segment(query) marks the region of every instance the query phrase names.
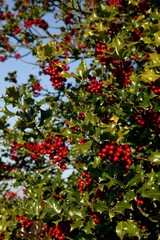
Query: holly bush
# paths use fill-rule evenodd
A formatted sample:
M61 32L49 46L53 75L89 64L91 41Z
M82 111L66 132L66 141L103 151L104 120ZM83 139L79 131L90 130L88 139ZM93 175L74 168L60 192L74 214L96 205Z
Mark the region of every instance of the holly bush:
M5 1L0 0L0 61L4 62L11 58L24 61L27 55L31 54L38 69L38 77L28 73L28 80L25 84L17 78L17 69L13 72L9 72L5 79L10 84L2 98L4 104L0 118L1 139L0 178L1 182L0 199L0 239L30 239L43 240L60 239L88 240L125 239L160 239L159 224L160 193L159 188L160 177L159 173L160 155L160 16L159 1L139 0L70 0L66 1L30 0ZM70 169L70 175L66 174Z

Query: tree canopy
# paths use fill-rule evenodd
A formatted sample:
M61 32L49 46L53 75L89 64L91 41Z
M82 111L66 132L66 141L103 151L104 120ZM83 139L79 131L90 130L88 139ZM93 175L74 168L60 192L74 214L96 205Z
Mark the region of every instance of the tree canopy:
M160 156L160 1L138 0L69 0L65 1L33 0L25 0L7 1L0 0L0 63L2 68L4 62L11 58L21 62L30 54L39 68L38 76L28 73L27 84L17 77L18 68L13 72L9 72L5 79L10 84L2 98L4 105L1 111L0 126L1 139L0 174L1 187L0 192L0 240L18 240L22 239L49 240L55 239L64 240L93 240L122 239L126 240L147 239L156 240L160 239L159 226L160 191L159 187L160 177L159 170ZM70 175L66 177L66 171L70 169ZM17 189L21 189L22 193L18 194ZM78 68L73 65L78 62Z

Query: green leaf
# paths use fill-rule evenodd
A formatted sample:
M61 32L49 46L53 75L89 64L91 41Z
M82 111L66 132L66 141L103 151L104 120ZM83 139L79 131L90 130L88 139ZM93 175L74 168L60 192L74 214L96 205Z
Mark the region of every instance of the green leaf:
M149 198L153 201L157 201L156 200L160 201L160 191L158 187L152 187L152 188L145 191L142 195L142 197Z
M124 48L124 40L121 39L117 37L115 37L112 42L112 47L116 49L115 50L117 54L118 56L120 52L120 50Z
M52 116L52 110L51 109L43 110L41 108L40 112L41 114L39 126L43 125L44 121Z
M45 210L49 213L54 213L58 214L61 213L62 207L57 199L53 197L51 197L51 198L45 201Z
M89 150L92 144L92 142L90 141L88 141L83 144L76 144L72 150L77 151L75 150L80 150L78 151L82 152L82 154L86 154Z
M159 31L155 33L154 34L155 41L157 48L160 44L160 31Z
M92 234L93 230L92 230L95 226L95 224L91 218L86 224L84 228L85 229L83 229L86 234Z
M87 113L83 122L85 125L89 125L87 124L90 123L94 126L98 123L98 117L94 114L92 112L88 112L90 113Z
M146 108L150 106L152 106L151 101L150 100L154 98L156 95L152 92L149 94L145 93L144 96L143 100L142 101L141 103L140 101L139 107Z
M63 71L59 74L63 77L66 78L71 78L73 76L71 74L65 71Z
M17 86L12 86L14 87L10 87L6 89L6 93L8 96L8 98L13 98L14 101L18 101L20 97L20 91L15 87Z
M125 197L124 197L123 201L118 201L113 209L114 211L119 213L124 214L124 211L127 209L133 210L132 206L133 205L129 203Z
M15 116L15 113L12 112L8 110L9 109L5 106L3 110L2 109L3 114L4 112L6 116L11 117Z
M148 159L150 159L148 160L152 163L160 164L160 153L157 149L155 152L152 152Z
M129 181L127 185L127 186L131 187L129 186L137 186L139 182L140 183L142 181L142 177L141 174L138 174L130 180Z
M76 67L76 71L77 75L81 77L83 81L86 77L87 77L88 73L87 69L88 70L85 60L84 62L84 59L82 59L80 64L79 65L77 69Z
M96 156L95 155L94 160L92 164L93 168L96 168L100 165L101 161L101 157L100 156Z
M83 219L79 220L81 219L79 219L77 220L69 226L71 226L71 231L72 231L77 228L77 229L81 229L84 225Z
M139 229L136 224L133 220L126 220L128 221L123 222L125 221L122 221L117 224L116 231L117 235L121 238L119 239L123 239L124 235L126 234L130 237L136 236L136 238L137 236L139 240L140 238Z
M160 65L160 54L159 54L156 52L150 54L151 64L152 67L159 67Z
M143 74L142 72L141 78L144 82L148 83L156 81L159 77L160 79L160 75L156 74L153 69L150 69L146 70Z

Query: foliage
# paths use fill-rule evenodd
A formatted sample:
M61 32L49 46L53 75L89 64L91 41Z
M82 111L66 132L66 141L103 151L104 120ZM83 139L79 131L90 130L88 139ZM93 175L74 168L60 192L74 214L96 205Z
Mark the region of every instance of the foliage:
M29 74L27 84L18 81L17 72L9 72L5 80L9 81L10 85L3 96L4 105L0 121L1 141L0 178L1 182L0 215L0 239L42 239L46 240L57 239L103 240L110 239L160 239L159 224L160 193L159 188L160 177L159 173L160 155L160 19L159 1L139 0L83 0L54 1L42 0L22 0L12 1L11 5L6 1L0 0L0 8L0 61L3 62L15 57L18 61L25 59L27 54L31 54L39 67L39 77ZM49 90L45 85L44 77L50 81ZM23 194L15 193L21 187ZM68 169L71 173L69 177L65 177ZM75 60L79 63L75 70L74 64ZM15 124L10 124L10 117Z

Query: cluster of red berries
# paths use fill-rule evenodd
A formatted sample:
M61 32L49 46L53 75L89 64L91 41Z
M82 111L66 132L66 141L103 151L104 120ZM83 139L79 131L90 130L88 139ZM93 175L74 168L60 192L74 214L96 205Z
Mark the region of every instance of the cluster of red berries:
M90 206L88 207L90 218L92 218L94 223L98 224L101 220L101 217L99 212L95 212L92 206Z
M4 232L0 232L0 240L3 240L4 238Z
M105 44L99 43L97 43L96 46L95 51L98 55L97 54L98 58L98 59L102 65L108 65L110 63L111 59L112 58L108 55L107 54L109 51L110 53L110 48L108 48Z
M13 36L16 36L20 31L21 33L22 28L18 26L18 27L15 28L12 32Z
M130 38L130 41L135 42L135 41L139 41L142 36L142 34L141 30L137 29L134 29Z
M47 140L42 141L41 145L34 142L23 143L25 144L12 143L12 147L11 147L10 151L12 155L10 156L16 156L17 152L17 150L23 147L29 150L31 154L30 157L34 160L38 160L38 154L44 155L48 154L49 155L49 159L54 163L58 163L58 167L59 165L61 169L65 169L66 168L66 164L64 162L64 157L66 157L68 148L64 143L61 137L57 136L54 137L56 138L52 138L52 136L48 136Z
M0 171L2 168L3 170L12 171L14 168L12 166L8 165L5 163L1 163L0 167Z
M64 19L64 21L66 25L71 24L73 23L73 19L71 18L73 18L73 14L70 12L69 11L67 15Z
M80 112L78 116L80 120L84 120L85 116L85 113L84 112Z
M35 223L32 221L27 219L27 217L23 216L19 215L21 216L19 216L15 219L19 222L20 222L21 226L26 227L24 228L28 229Z
M139 2L136 6L138 12L141 13L145 14L147 10L148 11L152 6L151 2L146 0L143 0Z
M119 162L125 162L125 168L128 169L132 163L131 156L131 150L128 144L122 144L118 145L116 142L112 141L111 142L107 142L102 148L100 152L98 152L98 156L99 156L103 159L107 159L111 161L116 163Z
M131 82L130 78L128 77L130 77L132 73L132 69L133 69L131 65L131 61L119 60L121 61L116 60L112 60L112 62L114 69L112 70L112 74L116 79L116 80L119 84L120 88L121 87L125 86Z
M160 81L158 80L157 80L153 83L149 83L148 85L148 89L153 91L154 94L159 95L160 93Z
M6 16L4 12L0 11L0 20L2 20L2 21L6 19Z
M0 56L0 62L3 62L7 60L7 56L5 54L4 56Z
M112 22L108 31L108 35L109 33L112 38L113 36L118 34L122 27L122 24L117 21L117 19L115 19L115 22Z
M77 180L80 193L83 194L86 188L87 187L91 184L92 180L91 176L89 176L91 175L85 172L82 172L82 177L78 178L78 180Z
M12 200L10 199L16 200L18 197L17 193L16 193L12 191L7 191L5 195L6 198L10 200Z
M110 116L107 109L106 111L105 109L105 113L104 111L103 116L101 113L100 119L102 122L107 123L114 122L114 120L110 120L111 117Z
M155 112L151 109L146 110L142 109L140 109L140 110L136 115L134 118L138 124L142 127L148 127L157 132L160 132L160 113Z
M138 205L143 205L144 203L144 201L140 199L137 199L136 202Z
M69 69L69 65L68 67L65 63L61 63L59 59L55 60L54 59L49 62L49 66L43 70L44 74L50 75L50 81L52 82L52 86L56 87L60 87L62 86L65 81L66 83L66 78L62 77L61 72L64 71L68 71Z
M115 5L119 8L121 6L122 0L111 0L107 1L107 4L108 6Z
M39 92L42 91L43 87L37 82L34 82L32 88L33 88L33 92L34 96L39 96Z
M48 24L45 20L37 18L38 19L30 19L24 22L24 27L29 28L33 27L31 26L34 25L41 28L46 29L48 28Z
M80 140L78 141L80 144L84 144L85 143L85 139L84 138L80 138L82 139L78 139Z
M90 83L88 83L87 87L87 91L90 93L97 93L99 97L100 96L102 95L102 91L103 81L101 80L97 81L96 78L97 77L90 76L88 77L90 81Z
M55 238L56 239L62 240L65 239L66 235L68 235L68 234L70 230L70 226L68 222L59 222L59 224L57 225L53 225L55 226L48 227L47 234L50 236Z

